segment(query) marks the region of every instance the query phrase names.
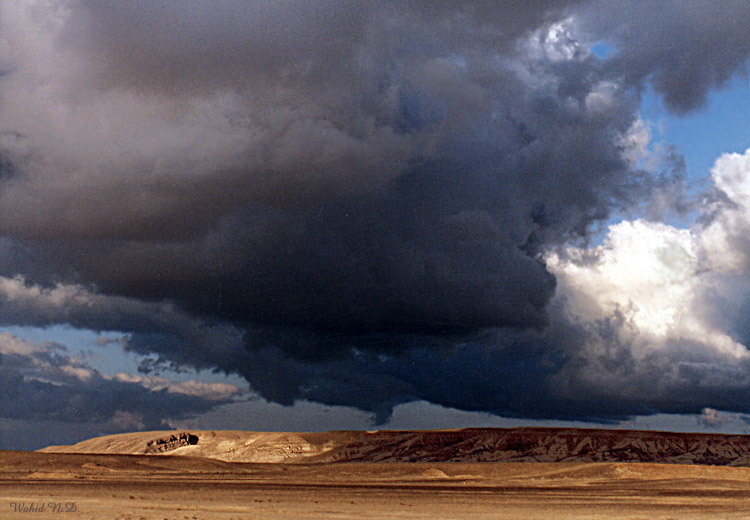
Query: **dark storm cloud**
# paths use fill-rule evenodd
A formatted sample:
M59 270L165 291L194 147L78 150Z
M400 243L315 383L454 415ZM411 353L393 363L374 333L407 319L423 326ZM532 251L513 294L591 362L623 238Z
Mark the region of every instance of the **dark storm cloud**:
M626 137L637 121L638 96L648 79L679 112L699 105L708 88L719 85L744 62L749 35L745 3L701 11L700 21L684 3L665 3L655 16L651 5L566 2L251 2L103 2L80 0L45 7L14 2L0 5L0 70L11 71L0 77L0 153L6 173L0 177L0 272L10 291L1 302L5 323L37 325L66 322L78 327L133 332L127 348L183 365L240 373L265 398L287 404L299 398L356 406L387 418L393 405L418 398L465 409L534 417L619 417L651 410L676 411L664 390L619 398L601 381L582 389L569 382L628 358L627 347L607 363L582 347L592 336L549 308L557 283L539 255L550 248L587 237L592 226L642 198L664 181L637 170L627 158ZM608 40L618 48L615 57L603 61L589 52L583 39ZM626 364L635 382L660 364ZM728 22L730 38L707 40L722 31L712 29ZM237 348L243 330L245 349Z
M609 321L551 327L541 334L533 331L497 330L457 337L401 336L374 336L361 340L362 346L334 343L339 350L336 356L325 360L306 359L289 350L275 336L271 342L259 342L254 345L252 363L238 364L238 370L263 398L288 405L301 398L331 405L352 406L374 413L376 425L386 423L397 404L421 400L463 410L488 412L503 416L615 423L633 416L657 413L699 414L707 402L725 411L746 412L747 406L743 397L750 389L750 362L721 355L700 341L672 340L642 359L633 355L634 343L618 337L622 318L614 316ZM292 337L306 346L322 347L306 338ZM562 322L564 317L556 313L555 318Z
M436 56L480 52L509 47L516 39L577 1L546 0L491 2L419 1L401 2L388 0L377 4L348 1L243 2L222 0L210 3L189 0L176 4L137 0L109 3L92 0L71 3L75 18L63 32L62 40L97 58L97 70L114 84L125 84L141 89L204 91L225 88L235 91L251 90L263 87L294 91L302 82L307 92L291 92L296 95L307 94L302 104L320 103L343 96L347 101L362 91L373 94L373 80L384 80L389 74L403 74L406 68ZM243 92L257 97L257 92Z
M608 98L592 108L589 96L601 82L594 57L567 63L497 53L548 15L544 2L533 12L514 4L487 17L488 3L469 9L448 5L358 9L346 4L221 4L207 13L204 4L181 4L179 11L149 3L73 3L72 14L52 48L87 58L82 71L104 91L94 91L95 103L82 102L84 117L124 118L122 134L81 136L68 147L26 157L27 177L6 183L1 193L5 233L38 246L34 254L64 278L96 283L103 291L153 299L173 299L190 311L250 325L292 326L341 333L450 331L492 326L542 327L555 282L535 255L547 244L585 233L588 225L635 196L640 177L629 169L615 136L625 133L634 120L632 96ZM62 79L66 97L86 88L78 77ZM190 45L204 45L229 61L216 60ZM192 75L199 72L217 83L201 86ZM562 52L554 42L541 42L543 52ZM485 39L472 37L477 26L485 28Z
M176 363L187 364L195 368L212 368L228 359L235 361L244 354L241 331L234 327L224 324L209 323L185 314L170 303L148 303L119 296L108 296L95 293L81 286L59 284L47 287L32 284L19 277L11 279L0 277L0 326L18 325L22 326L43 327L55 324L67 324L75 328L99 331L114 330L132 332L131 342L142 344L161 337L162 349Z
M622 2L591 3L589 22L600 37L615 45L618 51L607 67L623 75L626 81L640 87L647 81L662 96L667 106L675 111L683 113L700 106L711 89L723 86L739 69L746 74L750 47L750 31L747 26L750 19L750 4L742 0L726 0L719 5L708 0L671 0L655 3L644 0L631 0Z

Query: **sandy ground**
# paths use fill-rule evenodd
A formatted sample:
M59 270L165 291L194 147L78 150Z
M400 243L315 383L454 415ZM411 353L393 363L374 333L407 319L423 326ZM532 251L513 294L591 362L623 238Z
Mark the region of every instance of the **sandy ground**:
M597 519L608 518L649 520L668 519L750 519L750 468L641 464L581 463L446 463L294 465L232 463L186 457L56 454L0 452L0 518L142 519L218 519L462 519ZM44 511L20 511L20 507L38 508L44 504Z

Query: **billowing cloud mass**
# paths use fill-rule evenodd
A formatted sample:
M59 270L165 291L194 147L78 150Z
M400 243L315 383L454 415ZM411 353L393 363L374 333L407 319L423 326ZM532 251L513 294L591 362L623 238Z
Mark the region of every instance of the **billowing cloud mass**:
M568 247L548 255L547 261L559 284L556 298L563 321L586 330L585 344L555 377L555 387L575 393L596 390L605 394L616 391L611 400L630 402L645 412L665 409L665 402L672 413L699 413L695 406L699 402L711 403L719 409L738 412L747 411L742 397L747 390L750 359L747 314L750 280L744 258L749 250L743 244L730 238L741 235L749 222L746 217L747 208L739 193L750 180L749 151L745 155L727 154L717 161L712 173L715 184L714 201L705 205L706 214L691 229L678 229L668 225L640 220L612 225L603 245L588 249Z
M171 365L240 374L261 397L286 405L302 400L361 408L384 422L397 404L420 400L456 408L519 417L615 420L648 413L700 413L705 409L750 412L741 395L750 389L746 288L750 200L748 154L722 156L712 173L715 189L692 209L702 216L691 230L640 219L613 225L601 246L589 247L592 233L620 210L674 201L682 180L677 161L654 160L638 109L642 92L649 85L679 114L701 106L708 92L746 68L750 49L750 4L741 1L710 4L701 0L653 2L528 1L478 2L200 2L8 0L0 3L0 323L41 327L54 324L127 333L126 349ZM196 399L197 385L165 394L157 376L129 376L100 383L175 399ZM591 51L598 43L611 50L605 57ZM15 387L6 376L0 391Z

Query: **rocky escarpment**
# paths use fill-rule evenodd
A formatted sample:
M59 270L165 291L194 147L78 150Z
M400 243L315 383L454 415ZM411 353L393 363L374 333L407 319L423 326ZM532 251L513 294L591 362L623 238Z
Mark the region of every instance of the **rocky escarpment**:
M687 464L750 466L750 435L699 434L620 430L533 428L498 429L477 428L456 430L412 431L344 431L321 433L286 433L229 431L171 432L144 432L96 438L71 446L50 447L43 450L49 452L155 454L185 455L241 462L296 463L383 462L645 462Z
M401 432L375 432L342 446L337 461L360 462L643 462L750 466L750 437L742 435L722 435L610 430L520 428L516 429L469 429L454 431Z
M198 436L187 432L182 432L180 433L176 433L169 436L156 439L149 441L146 448L145 453L149 454L166 453L181 447L194 445L198 444L199 438Z

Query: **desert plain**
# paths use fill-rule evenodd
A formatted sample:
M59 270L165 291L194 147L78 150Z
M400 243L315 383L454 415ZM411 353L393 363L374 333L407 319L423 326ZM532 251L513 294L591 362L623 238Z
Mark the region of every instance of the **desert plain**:
M738 436L707 436L676 434L626 433L552 429L531 431L465 430L446 432L334 432L327 434L306 434L234 432L146 432L94 439L74 446L52 447L40 452L0 451L0 518L153 519L429 519L750 519L750 470L741 452L748 439ZM634 454L642 458L659 457L681 463L623 462L608 460L620 458L631 460ZM483 453L489 462L468 461Z

